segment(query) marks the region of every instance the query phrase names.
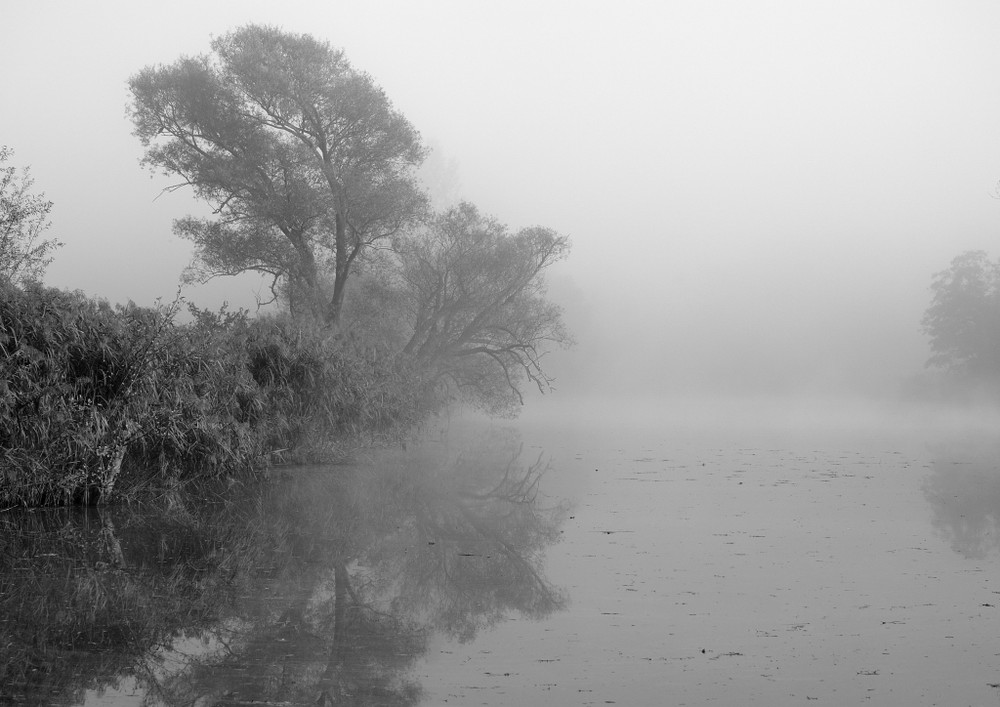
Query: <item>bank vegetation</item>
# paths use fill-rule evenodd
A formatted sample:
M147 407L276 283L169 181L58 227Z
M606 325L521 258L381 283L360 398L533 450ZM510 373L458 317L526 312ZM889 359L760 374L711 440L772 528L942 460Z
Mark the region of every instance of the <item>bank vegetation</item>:
M355 446L399 438L448 405L464 403L497 415L513 415L524 401L525 385L548 391L552 382L542 363L548 350L571 343L558 307L546 298L545 273L568 253L569 239L544 226L512 229L468 202L435 211L415 172L427 153L418 134L368 75L351 67L342 52L313 37L250 24L213 40L211 54L145 68L132 78L129 110L149 168L178 180L167 191L185 189L211 208L212 218L177 218L173 232L193 242L194 259L182 278L188 283L251 272L265 276L271 287L273 314L201 310L178 299L166 305L115 304L40 284L39 279L58 242L41 238L51 203L31 190L27 174L10 171L0 190L0 407L0 510L17 505L106 503L150 487L259 472L275 463L339 459Z

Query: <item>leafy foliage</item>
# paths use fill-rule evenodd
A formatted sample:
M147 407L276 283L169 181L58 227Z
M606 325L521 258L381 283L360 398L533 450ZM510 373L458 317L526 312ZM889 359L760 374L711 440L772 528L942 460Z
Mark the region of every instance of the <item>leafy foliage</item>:
M929 335L933 353L928 365L945 368L958 375L982 381L1000 381L1000 261L992 261L985 251L968 251L956 257L948 269L936 274L932 283L933 299L923 318L924 331Z
M345 439L377 438L414 426L430 408L419 373L407 365L405 359L356 348L351 342L332 338L315 328L302 328L290 317L263 318L250 323L245 348L247 355L246 366L264 396L265 407L281 412L272 422L265 436L271 449L293 451L283 457L301 461L311 461L338 456L337 443Z
M40 278L52 258L51 253L62 244L54 239L42 239L42 235L50 226L48 216L53 204L44 198L44 194L32 194L31 189L34 182L27 167L19 171L15 167L3 164L12 156L12 149L0 145L0 276L16 284Z
M370 76L352 68L342 52L310 36L286 33L272 27L248 25L212 41L212 55L181 59L169 66L148 67L130 79L135 133L146 147L145 164L177 177L216 210L217 219L181 219L174 231L196 244L197 260L189 275L194 281L252 271L270 275L275 296L283 294L295 316L311 316L334 327L338 322L349 276L356 260L375 243L394 234L422 214L426 200L412 172L425 155L418 133L392 105ZM332 274L330 290L324 290L323 271Z
M471 204L463 203L434 218L425 229L397 240L401 286L408 304L408 340L402 351L435 372L436 379L473 403L495 414L508 413L523 401L522 385L526 382L545 392L552 382L542 367L542 359L548 347L569 345L571 340L563 325L559 307L546 299L544 271L568 254L569 240L548 228L532 227L513 233L495 219L483 215Z
M121 467L125 443L134 431L135 417L124 414L129 400L135 398L147 381L132 334L145 322L130 319L124 310L117 313L103 303L89 302L79 295L46 290L34 284L22 292L8 284L3 290L0 340L3 355L0 367L2 394L0 398L0 452L3 456L3 489L11 496L29 501L56 500L113 486Z
M0 501L4 505L107 501L121 486L174 479L236 475L262 468L279 452L279 459L318 459L342 453L343 444L362 435L389 434L415 423L425 407L417 380L398 359L370 357L297 326L290 318L251 320L243 313L194 311L194 322L180 326L174 321L178 304L166 307L117 306L33 284L22 289L0 284Z

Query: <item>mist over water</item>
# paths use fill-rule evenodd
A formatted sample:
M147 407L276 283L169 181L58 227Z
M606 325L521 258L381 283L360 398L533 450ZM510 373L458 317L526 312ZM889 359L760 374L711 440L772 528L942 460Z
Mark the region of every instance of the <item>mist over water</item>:
M876 396L821 394L769 394L725 395L714 394L643 397L582 396L561 398L558 394L534 400L523 411L516 425L528 436L578 439L581 443L599 440L623 445L653 438L662 442L696 440L709 444L792 445L810 442L827 446L925 449L932 442L967 437L990 437L1000 432L1000 408L990 403L968 404L916 401Z
M533 400L516 423L526 448L551 454L552 468L540 487L545 495L570 503L562 542L548 552L551 581L568 589L569 608L538 626L514 619L481 636L473 652L442 644L428 654L426 687L429 697L501 705L543 700L550 705L625 703L699 705L708 702L772 706L815 700L835 704L990 704L996 696L994 615L1000 583L997 567L997 409L985 406L908 403L882 396L838 395L702 395L680 396L586 396Z

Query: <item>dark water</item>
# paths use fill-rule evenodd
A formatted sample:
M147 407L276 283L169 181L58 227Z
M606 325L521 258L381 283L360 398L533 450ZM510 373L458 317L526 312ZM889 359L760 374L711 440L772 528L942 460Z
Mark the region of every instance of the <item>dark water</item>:
M262 488L233 485L195 500L168 494L152 509L51 510L0 514L4 543L0 576L0 702L16 704L151 705L605 705L795 705L1000 705L1000 443L988 420L974 431L939 420L888 420L850 411L825 416L785 410L781 419L646 414L632 418L569 410L546 421L526 419L521 434L495 427L451 447L436 443L405 452L379 454L356 465L290 470Z

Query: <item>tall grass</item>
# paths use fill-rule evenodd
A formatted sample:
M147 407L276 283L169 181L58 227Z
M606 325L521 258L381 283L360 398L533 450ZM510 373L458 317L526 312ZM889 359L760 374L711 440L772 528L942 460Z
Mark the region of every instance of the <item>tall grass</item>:
M415 424L428 409L420 376L396 358L382 356L280 317L252 319L242 312L192 310L192 322L177 324L178 304L146 308L132 304L115 306L77 294L30 284L22 288L0 283L0 506L108 502L123 488L135 489L149 482L253 473L275 460L316 461L335 456L362 437L390 434Z

